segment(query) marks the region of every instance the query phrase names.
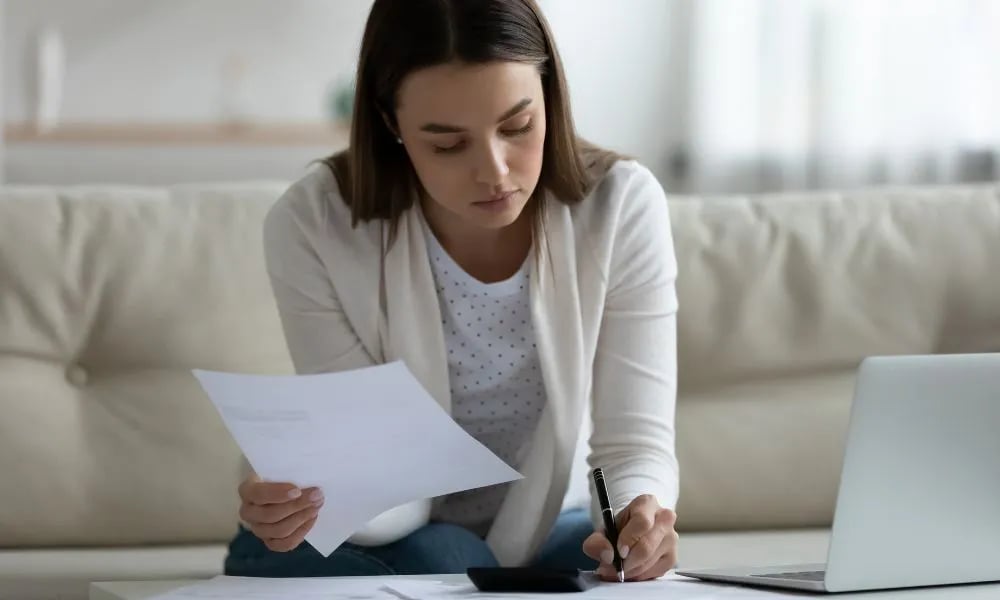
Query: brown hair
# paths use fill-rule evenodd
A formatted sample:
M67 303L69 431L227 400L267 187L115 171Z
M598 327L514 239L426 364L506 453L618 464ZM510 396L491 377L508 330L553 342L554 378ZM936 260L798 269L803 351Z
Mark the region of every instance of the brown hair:
M397 143L396 135L383 118L383 113L395 129L396 94L404 78L414 70L454 61L473 64L497 61L516 61L535 65L541 75L547 122L538 190L548 190L559 202L577 203L621 156L587 143L576 135L563 68L549 27L534 0L376 0L369 15L360 50L349 148L322 161L335 173L342 196L351 209L353 224L374 219L388 219L393 233L401 214L412 206L419 183L404 147ZM536 209L544 196L536 191L534 200ZM535 210L539 220L543 211Z

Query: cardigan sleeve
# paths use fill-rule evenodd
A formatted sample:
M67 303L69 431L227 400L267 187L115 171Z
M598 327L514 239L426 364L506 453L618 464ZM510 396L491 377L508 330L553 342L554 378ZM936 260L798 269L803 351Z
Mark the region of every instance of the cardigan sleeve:
M675 408L677 384L676 329L678 304L675 284L677 272L667 200L659 183L647 169L637 166L614 193L621 196L613 203L617 206L616 223L607 270L607 291L595 354L592 405L593 430L590 440L591 451L588 460L591 467L603 466L616 513L622 510L636 497L643 494L654 494L661 506L674 509L679 489L679 470L675 452ZM592 501L594 525L602 529L598 505Z
M371 366L377 363L362 344L343 311L329 273L312 245L309 232L317 230L297 212L309 207L301 195L310 193L300 185L291 188L270 210L265 220L263 233L265 261L289 351L297 373L310 374L340 371ZM398 506L379 515L350 537L349 541L362 546L378 546L396 541L425 524L429 518L430 501L419 500ZM316 244L323 241L314 237Z
M265 262L289 351L297 373L308 374L340 371L374 365L375 361L363 346L344 313L328 272L311 243L301 216L294 213L292 203L301 189L294 185L272 208L265 219L263 234Z

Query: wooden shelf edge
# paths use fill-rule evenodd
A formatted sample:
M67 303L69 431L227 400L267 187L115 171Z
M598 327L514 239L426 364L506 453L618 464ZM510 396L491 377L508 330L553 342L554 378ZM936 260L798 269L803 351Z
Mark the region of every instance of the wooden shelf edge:
M32 124L22 123L9 123L4 126L4 139L6 143L79 143L83 144L198 145L301 145L346 146L349 139L349 126L345 124L299 122L301 123L71 123L61 124L50 130L41 131Z

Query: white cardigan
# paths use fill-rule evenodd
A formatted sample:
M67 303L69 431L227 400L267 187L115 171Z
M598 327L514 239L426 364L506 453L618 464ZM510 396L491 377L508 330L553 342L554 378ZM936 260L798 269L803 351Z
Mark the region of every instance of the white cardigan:
M588 464L604 467L615 508L620 511L638 494L654 494L662 506L673 508L678 496L678 467L675 455L674 415L676 391L676 268L667 203L662 189L649 170L632 161L619 161L584 200L572 207L550 198L545 203L545 225L530 289L533 324L548 401L520 471L525 478L512 485L486 539L502 566L528 563L542 545L563 505L573 470L577 489L585 489L588 474L574 458L589 449ZM266 261L291 356L298 373L333 372L401 359L444 409L450 411L449 379L439 307L417 207L402 216L395 242L380 261L388 229L385 221L370 221L352 229L350 212L329 169L321 165L289 188L270 211L263 226ZM385 513L351 541L379 543L400 537L427 521L429 500ZM595 502L591 502L595 527L602 528Z

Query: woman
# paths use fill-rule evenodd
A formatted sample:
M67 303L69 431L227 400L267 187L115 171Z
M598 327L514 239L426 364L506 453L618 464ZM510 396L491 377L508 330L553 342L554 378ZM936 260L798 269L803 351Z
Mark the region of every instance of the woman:
M676 371L676 270L667 206L662 189L645 167L579 141L573 126L562 66L548 27L533 0L375 0L362 41L350 145L291 187L268 214L264 233L268 268L292 358L299 374L338 371L401 359L459 424L526 477L522 480L408 505L379 517L326 558L303 542L323 503L322 491L263 481L252 475L240 486L242 528L232 543L225 571L233 575L312 576L463 572L468 566L513 565L594 568L609 581L617 578L598 512L565 501L577 445L590 448L590 465L604 467L620 529L619 545L628 581L659 578L675 564L677 539L674 528L678 473L674 450L674 410Z

